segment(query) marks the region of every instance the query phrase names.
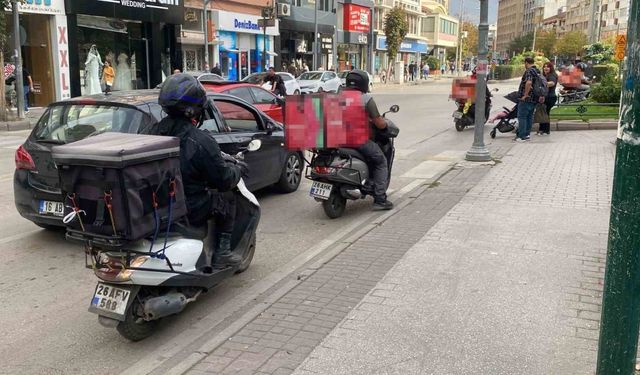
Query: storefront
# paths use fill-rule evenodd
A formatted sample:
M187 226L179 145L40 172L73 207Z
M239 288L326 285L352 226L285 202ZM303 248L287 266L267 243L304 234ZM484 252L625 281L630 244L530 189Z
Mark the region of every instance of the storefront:
M366 70L371 72L371 49L373 42L371 32L371 20L373 3L362 2L366 5L363 5L350 2L359 0L346 0L350 3L338 3L338 25L340 25L338 30L337 61L339 71L349 70L356 68Z
M216 26L216 44L214 48L214 55L218 57L213 62L219 64L223 75L231 80L240 80L250 74L263 71L263 60L266 56L266 67L273 66L274 62L274 38L279 35L277 19L274 27L267 27L265 38L263 29L257 24L261 16L230 12L219 10L212 11L213 22Z
M53 101L60 100L70 97L67 51L67 33L64 0L27 0L19 6L20 41L23 64L31 75L34 89L29 95L29 106L46 106ZM5 14L6 26L5 34L13 36L13 18L7 9ZM6 63L12 62L7 54L5 54ZM10 42L13 47L13 41Z
M397 61L403 61L406 65L412 62L420 63L422 55L426 55L429 51L428 46L426 41L411 39L406 38L402 42L399 50L400 60ZM375 67L376 71L382 68L387 69L389 60L386 50L386 36L378 35L376 39L376 44Z
M69 62L71 78L71 96L96 94L103 90L102 71L105 61L109 61L115 70L115 78L113 90L123 90L152 88L159 84L166 76L170 75L173 68L181 66L181 51L176 41L176 30L183 18L182 0L67 0L67 19L69 34Z

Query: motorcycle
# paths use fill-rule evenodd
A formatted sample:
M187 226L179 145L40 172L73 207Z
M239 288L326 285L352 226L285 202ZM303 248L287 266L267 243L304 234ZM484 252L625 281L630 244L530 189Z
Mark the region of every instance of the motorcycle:
M457 131L462 132L466 127L475 125L475 103L471 103L464 99L456 99L457 110L453 112L452 116L454 119L454 124ZM491 99L493 95L487 88L485 103L485 123L488 121L490 112L492 107L492 103ZM491 90L494 91L498 91L498 88Z
M84 242L86 246L85 255L87 268L91 268L99 279L91 300L89 311L97 314L99 323L105 327L116 328L121 335L131 341L139 341L151 335L162 318L179 313L190 303L225 279L248 268L254 255L256 243L256 231L260 216L260 206L256 198L247 188L241 179L234 191L237 206L236 221L232 238L232 250L243 257L239 265L216 269L209 266L211 255L208 250L213 239L212 226L191 227L181 223L173 223L167 228L165 240L152 243L145 239L125 248L112 246L108 239L94 234L89 237L83 232L68 229L66 238ZM261 140L254 140L234 158L242 160L244 153L258 150L261 145Z
M373 195L373 183L369 179L369 169L364 156L354 149L348 148L330 148L318 150L312 150L312 159L307 168L307 172L305 177L313 181L310 194L316 201L321 202L325 213L328 217L333 219L342 216L346 207L347 199L352 200L363 199L368 195ZM390 120L385 118L387 113L396 113L400 110L398 105L392 105L389 110L383 114L388 126L383 130L376 130L376 142L381 148L387 160L390 179L395 152L394 139L399 135L399 128Z
M12 108L17 106L17 93L15 89L15 74L11 73L9 76L5 77L5 100L7 107Z

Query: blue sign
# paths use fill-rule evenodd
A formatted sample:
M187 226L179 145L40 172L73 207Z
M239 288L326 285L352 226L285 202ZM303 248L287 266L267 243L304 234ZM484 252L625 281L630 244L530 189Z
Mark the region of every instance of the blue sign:
M252 20L248 20L242 21L243 20L234 19L234 28L239 29L253 30L257 30L260 31L261 29L258 24L251 21Z
M427 42L418 40L404 39L401 44L399 51L400 52L428 54L428 46ZM385 50L387 49L385 36L378 36L376 46L377 50Z

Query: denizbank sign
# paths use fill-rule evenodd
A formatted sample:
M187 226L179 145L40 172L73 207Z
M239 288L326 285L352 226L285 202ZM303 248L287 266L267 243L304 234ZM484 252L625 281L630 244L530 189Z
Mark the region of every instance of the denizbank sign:
M262 18L257 15L246 14L216 10L218 11L213 11L214 21L217 30L229 31L241 33L259 34L263 34L263 30L258 24L258 20ZM279 35L277 22L275 27L268 27L266 31L266 35Z

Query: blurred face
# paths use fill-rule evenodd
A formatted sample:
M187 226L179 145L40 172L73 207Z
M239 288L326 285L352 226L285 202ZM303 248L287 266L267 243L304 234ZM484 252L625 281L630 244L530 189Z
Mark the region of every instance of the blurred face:
M550 74L551 70L551 68L547 65L545 65L543 69L543 72L545 75Z
M268 76L271 77L275 75L275 71L271 69L269 69L268 72Z

